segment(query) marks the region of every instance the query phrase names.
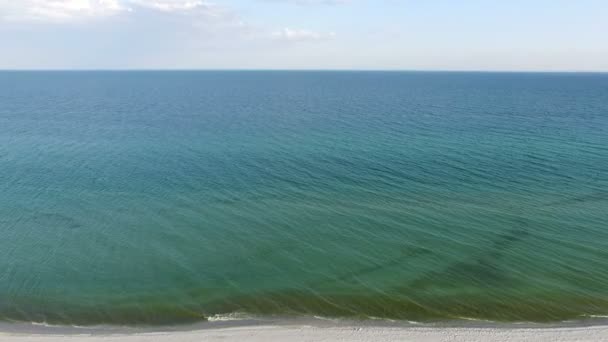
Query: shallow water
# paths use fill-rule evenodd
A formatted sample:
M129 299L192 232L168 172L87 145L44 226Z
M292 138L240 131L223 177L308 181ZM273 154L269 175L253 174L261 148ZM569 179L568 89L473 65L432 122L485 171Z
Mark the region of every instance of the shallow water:
M329 72L2 72L0 78L0 318L8 320L74 324L166 324L191 322L222 313L365 318L373 317L423 321L470 318L504 321L556 321L608 313L608 74L578 74Z

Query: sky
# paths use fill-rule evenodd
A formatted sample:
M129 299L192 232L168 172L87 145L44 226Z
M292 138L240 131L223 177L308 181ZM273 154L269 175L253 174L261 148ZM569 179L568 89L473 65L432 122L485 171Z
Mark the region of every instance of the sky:
M608 1L604 0L247 0L0 0L0 69L340 69L385 70L485 70L508 71L608 71Z

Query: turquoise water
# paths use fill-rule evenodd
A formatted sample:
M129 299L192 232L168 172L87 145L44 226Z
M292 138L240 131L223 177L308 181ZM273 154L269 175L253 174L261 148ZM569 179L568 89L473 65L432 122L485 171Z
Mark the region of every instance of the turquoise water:
M0 73L0 311L1 319L66 324L168 324L192 322L227 314L407 319L421 321L454 319L461 317L502 321L555 321L608 314L608 74L578 74L325 72L6 72Z

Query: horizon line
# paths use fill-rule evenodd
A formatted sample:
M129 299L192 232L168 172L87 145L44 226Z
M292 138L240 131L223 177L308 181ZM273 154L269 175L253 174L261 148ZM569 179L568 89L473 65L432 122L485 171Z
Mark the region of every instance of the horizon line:
M296 69L280 68L275 69L253 68L55 68L48 69L42 68L4 69L0 68L0 72L215 72L219 71L228 72L258 72L262 71L267 72L271 71L278 72L403 72L454 73L591 73L593 74L608 73L608 70L501 70L459 69L333 69L327 68L311 69L304 68Z

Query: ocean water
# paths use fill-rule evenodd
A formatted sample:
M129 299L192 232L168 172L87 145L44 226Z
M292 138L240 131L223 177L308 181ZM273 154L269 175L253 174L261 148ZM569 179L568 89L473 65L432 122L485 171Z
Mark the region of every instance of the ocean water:
M4 72L0 73L0 320L64 324L172 324L193 322L223 315L299 317L378 318L425 321L465 318L501 321L558 321L608 314L608 74L353 72Z

